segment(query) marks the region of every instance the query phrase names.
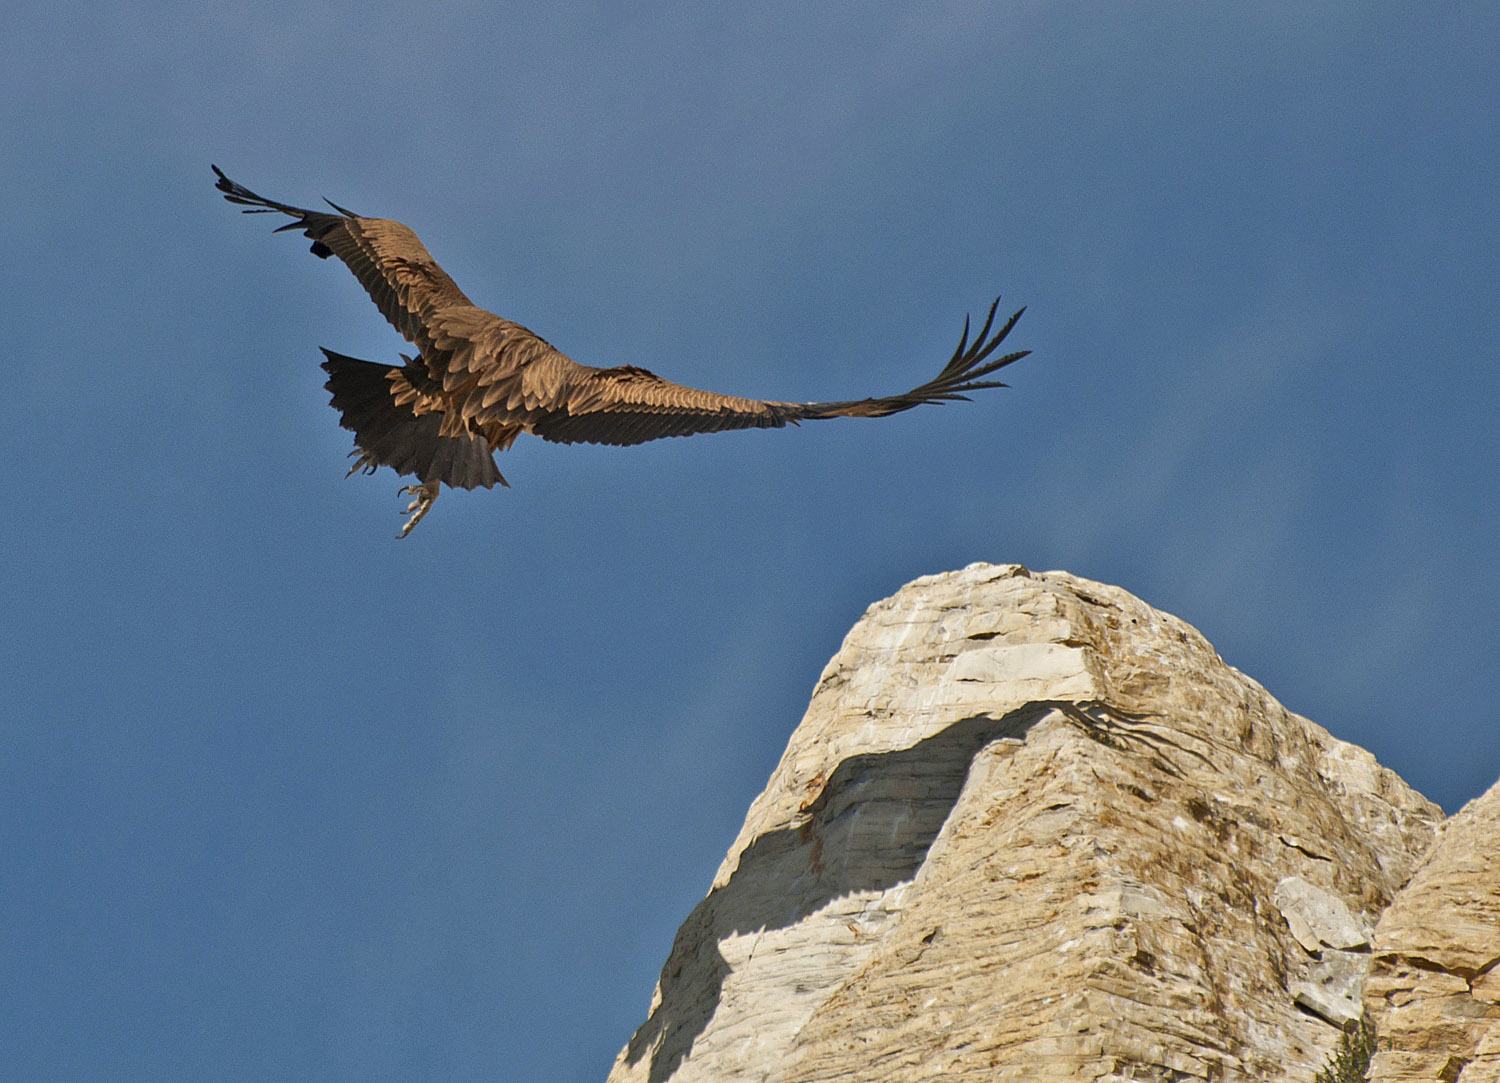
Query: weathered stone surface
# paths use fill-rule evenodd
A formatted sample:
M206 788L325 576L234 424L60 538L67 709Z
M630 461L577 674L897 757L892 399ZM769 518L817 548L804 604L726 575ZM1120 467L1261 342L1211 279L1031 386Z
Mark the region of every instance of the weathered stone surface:
M1272 902L1282 914L1296 940L1310 953L1316 953L1328 948L1351 950L1368 947L1371 928L1353 914L1341 899L1297 876L1288 876L1279 881L1272 895Z
M1320 951L1318 960L1307 971L1306 976L1289 981L1288 986L1295 1003L1340 1027L1355 1023L1363 1017L1362 993L1369 962L1368 954L1326 949Z
M1442 824L1437 839L1413 877L1381 917L1373 935L1373 961L1364 997L1381 1039L1371 1066L1371 1080L1381 1082L1446 1080L1458 1083L1493 1083L1500 1080L1500 787L1499 783Z
M1294 1004L1293 982L1314 983L1350 927L1369 926L1414 868L1441 813L1366 753L1284 709L1257 684L1222 662L1195 629L1118 589L1060 573L1033 574L1017 566L977 566L918 580L866 612L822 674L807 712L704 898L680 929L645 1021L616 1059L611 1081L1020 1080L1311 1080L1337 1042L1337 1028ZM1272 900L1277 885L1294 877L1345 916L1322 927L1299 908L1312 950L1302 947Z

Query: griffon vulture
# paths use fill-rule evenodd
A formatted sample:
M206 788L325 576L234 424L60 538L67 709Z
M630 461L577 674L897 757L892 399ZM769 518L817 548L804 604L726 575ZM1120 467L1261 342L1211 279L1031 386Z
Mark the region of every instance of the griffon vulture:
M443 484L468 489L508 484L497 469L492 453L506 450L522 431L554 442L629 445L665 437L743 428L777 428L802 421L841 417L883 417L923 404L965 399L965 392L1006 385L982 378L1026 355L1027 350L989 359L1020 318L1019 310L990 337L998 297L971 346L968 320L952 358L932 380L905 393L881 398L815 403L762 401L691 389L634 366L599 368L578 364L526 328L475 306L432 258L412 230L395 221L360 216L329 202L334 213L303 209L263 197L234 182L214 165L218 190L248 213L280 213L294 219L276 231L303 229L315 256L337 256L354 274L384 316L419 352L402 365L376 364L323 349L332 404L354 436L356 461L348 473L385 466L419 481L400 490L413 496L400 537L405 537L430 509Z

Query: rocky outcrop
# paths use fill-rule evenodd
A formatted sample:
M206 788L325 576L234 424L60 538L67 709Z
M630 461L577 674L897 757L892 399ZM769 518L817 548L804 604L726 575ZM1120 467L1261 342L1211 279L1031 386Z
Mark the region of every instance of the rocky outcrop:
M1500 787L1499 783L1442 824L1438 838L1413 877L1381 917L1374 934L1374 960L1364 994L1379 1035L1379 1046L1370 1066L1372 1083L1440 1080L1449 1083L1494 1083L1500 1079Z
M1364 752L1283 708L1262 687L1224 663L1197 631L1120 590L1062 573L1033 574L1018 566L978 566L918 580L867 610L821 676L805 716L704 898L680 928L645 1021L620 1053L609 1078L616 1083L715 1081L1120 1080L1311 1080L1337 1042L1339 1021L1357 1014L1372 925L1423 854L1441 812Z

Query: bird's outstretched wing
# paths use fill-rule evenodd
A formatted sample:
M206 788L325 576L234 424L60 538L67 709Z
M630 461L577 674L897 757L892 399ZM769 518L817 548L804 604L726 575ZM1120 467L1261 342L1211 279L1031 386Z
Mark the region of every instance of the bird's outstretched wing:
M333 213L304 209L263 197L236 183L214 165L218 190L249 213L280 213L294 219L277 230L302 229L315 255L339 257L352 271L389 322L421 351L391 383L398 404L415 418L434 412L444 416L436 435L450 439L482 434L493 448L504 448L522 430L555 442L629 445L665 437L748 428L771 428L832 417L882 417L920 405L964 399L969 391L1005 385L984 378L1027 354L1028 350L992 357L1022 314L1018 310L991 336L998 298L971 345L967 318L958 348L937 377L907 392L880 398L814 403L755 400L689 388L633 366L598 368L578 364L524 327L475 306L439 266L410 228L394 221L361 217L330 202ZM367 453L370 449L356 426L356 439ZM371 461L396 466L377 455ZM464 484L433 474L447 484Z
M928 403L967 400L967 392L1006 385L983 378L1027 355L1028 350L992 357L1025 310L1017 311L991 336L998 303L997 298L971 345L967 319L959 343L948 363L934 379L905 393L880 398L816 403L793 403L745 399L685 388L638 368L597 369L575 365L550 399L556 404L533 415L529 429L549 441L632 444L664 437L754 427L780 427L790 423L839 417L883 417Z
M277 228L276 233L301 228L312 242L311 251L322 259L333 255L349 267L382 314L404 337L425 352L435 346L428 325L436 313L456 306L475 307L431 256L413 231L396 221L361 217L330 202L335 213L300 208L263 197L232 181L216 165L211 167L218 178L216 186L229 202L245 206L245 213L281 213L295 220Z

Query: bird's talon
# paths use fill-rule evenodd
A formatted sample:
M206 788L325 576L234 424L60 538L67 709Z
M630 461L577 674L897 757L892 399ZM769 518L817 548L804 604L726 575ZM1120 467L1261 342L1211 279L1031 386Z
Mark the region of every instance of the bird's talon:
M398 491L398 495L410 493L415 497L404 510L410 517L396 537L400 539L406 537L431 508L440 491L440 483L435 481L418 485L414 484L401 487Z

